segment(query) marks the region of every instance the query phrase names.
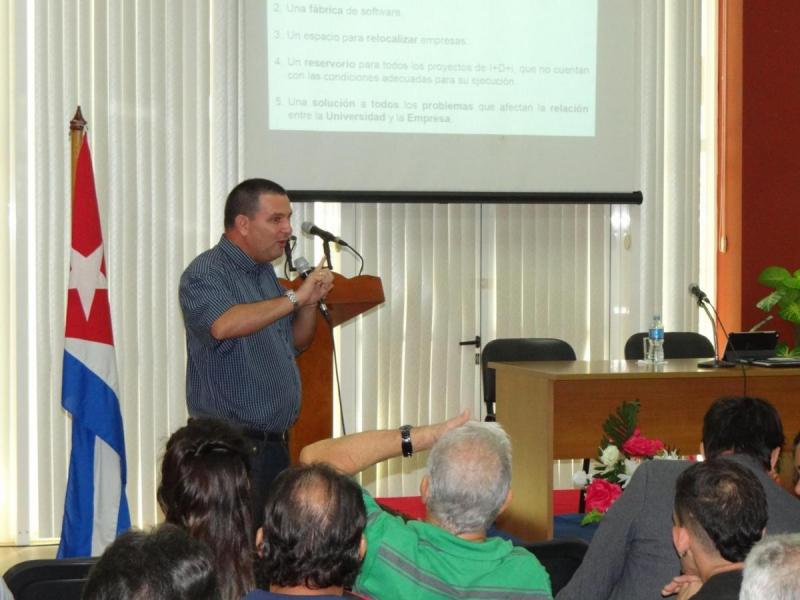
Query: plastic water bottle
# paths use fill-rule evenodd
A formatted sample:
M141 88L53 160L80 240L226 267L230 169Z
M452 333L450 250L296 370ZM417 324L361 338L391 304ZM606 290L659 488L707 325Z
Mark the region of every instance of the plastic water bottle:
M656 364L664 363L664 351L663 347L664 337L664 328L660 315L656 314L654 316L648 332L648 336L650 340L650 345L652 356L645 357L647 360Z

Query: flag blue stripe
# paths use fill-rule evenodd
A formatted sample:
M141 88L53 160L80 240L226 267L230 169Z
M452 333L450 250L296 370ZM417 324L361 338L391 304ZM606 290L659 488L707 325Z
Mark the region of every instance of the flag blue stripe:
M78 421L85 428L93 432L115 450L121 460L121 478L124 485L126 481L126 466L124 437L122 419L118 400L115 392L98 376L70 353L65 351L64 356L62 391L62 406L72 414L73 422Z
M81 557L92 556L92 537L94 513L93 509L94 495L94 460L95 434L90 430L82 426L80 422L73 418L72 429L72 449L70 457L69 474L65 499L65 505L61 539L56 558Z
M94 513L94 454L96 437L101 437L120 457L121 496L117 515L116 532L120 533L130 528L130 519L125 490L126 478L126 465L124 439L121 414L116 394L104 381L66 350L64 356L62 391L62 406L72 414L72 446L66 494L61 540L57 554L58 558L91 556Z

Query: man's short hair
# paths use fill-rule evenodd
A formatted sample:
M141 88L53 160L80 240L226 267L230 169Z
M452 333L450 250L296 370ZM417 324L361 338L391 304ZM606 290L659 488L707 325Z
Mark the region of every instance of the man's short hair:
M800 532L791 534L771 535L755 545L746 559L740 595L740 600L794 600L800 597Z
M730 451L735 453L748 455L758 460L767 471L771 469L770 458L772 450L777 447L782 447L785 440L781 419L774 407L763 399L745 396L722 398L714 402L704 417L702 438L706 455L711 458Z
M511 482L511 444L507 434L499 424L491 422L469 422L462 426L451 430L435 443L428 456L429 491L426 503L429 514L445 529L454 534L486 531L494 521L507 497Z
M717 458L696 463L681 473L676 481L675 512L679 524L690 529L697 539L709 551L717 551L722 557L731 562L743 561L754 544L762 537L767 521L767 501L763 486L750 470L730 460L722 458Z
M201 542L190 537L182 528L169 524L165 524L148 533L133 530L123 533L108 547L90 572L81 597L85 600L217 600L221 598L213 558L207 546Z
M251 218L258 211L260 196L264 194L287 195L286 190L278 184L270 180L259 178L253 178L241 182L232 189L226 200L224 215L224 226L226 230L232 228L238 215L242 214Z
M265 506L264 538L264 557L261 565L270 583L281 586L305 586L312 589L320 589L332 586L351 587L358 573L361 560L359 554L360 544L366 521L366 512L361 489L353 480L325 464L317 463L309 465L297 465L286 470L273 481Z

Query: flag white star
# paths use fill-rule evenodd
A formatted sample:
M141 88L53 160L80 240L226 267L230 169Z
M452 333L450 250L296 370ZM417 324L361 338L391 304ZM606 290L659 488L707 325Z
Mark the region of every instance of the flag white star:
M107 289L107 283L105 275L99 270L103 259L103 247L101 243L90 255L84 256L72 248L71 252L69 284L68 289L77 289L85 318L88 320L97 289Z

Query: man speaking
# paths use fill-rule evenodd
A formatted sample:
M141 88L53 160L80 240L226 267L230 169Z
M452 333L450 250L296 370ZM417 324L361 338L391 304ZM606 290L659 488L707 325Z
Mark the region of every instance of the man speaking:
M235 186L226 199L224 222L225 231L218 244L193 260L182 274L179 293L187 340L187 403L190 416L218 418L237 425L253 443L254 454L251 460L252 506L261 508L270 481L289 464L286 432L295 422L300 411L301 385L295 357L311 343L316 327L317 306L333 286L333 274L319 265L294 292L280 286L272 262L280 257L292 232L290 221L292 210L286 191L279 185L266 179L248 179Z

